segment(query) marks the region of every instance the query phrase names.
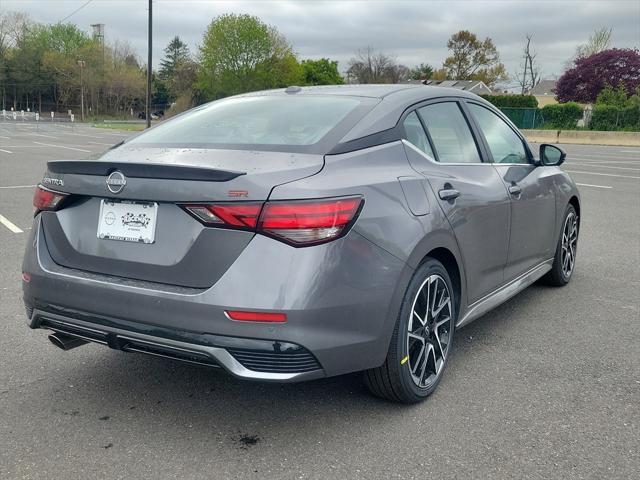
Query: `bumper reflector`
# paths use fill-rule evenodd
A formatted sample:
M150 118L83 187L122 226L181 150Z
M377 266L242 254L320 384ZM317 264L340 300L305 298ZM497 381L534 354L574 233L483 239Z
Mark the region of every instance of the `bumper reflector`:
M279 323L286 322L286 314L282 313L268 312L235 311L225 311L226 316L232 320L243 321L262 322L266 322Z

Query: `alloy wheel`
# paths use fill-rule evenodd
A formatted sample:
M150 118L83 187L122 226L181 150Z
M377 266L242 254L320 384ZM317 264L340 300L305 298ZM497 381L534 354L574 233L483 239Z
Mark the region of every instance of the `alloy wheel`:
M432 274L421 285L414 299L408 323L407 346L408 365L414 383L421 388L427 388L435 382L442 371L447 357L451 336L452 303L450 291L444 279L440 275Z
M577 217L575 213L569 212L565 221L562 234L562 242L561 246L562 250L561 255L561 259L562 271L565 278L569 278L573 270L575 262L578 236Z

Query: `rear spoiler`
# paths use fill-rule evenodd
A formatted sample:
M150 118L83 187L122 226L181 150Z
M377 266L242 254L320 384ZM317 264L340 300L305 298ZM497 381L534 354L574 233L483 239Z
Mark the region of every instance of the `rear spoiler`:
M135 178L145 178L202 181L225 182L246 174L246 172L242 172L190 166L186 165L142 163L94 161L76 161L60 160L58 161L48 161L47 166L48 172L58 174L78 174L85 175L106 176L114 171L118 170L128 177Z

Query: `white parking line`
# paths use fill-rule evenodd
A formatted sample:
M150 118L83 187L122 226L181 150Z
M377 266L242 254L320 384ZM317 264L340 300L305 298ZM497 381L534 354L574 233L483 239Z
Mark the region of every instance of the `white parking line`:
M89 153L91 153L91 151L89 150L81 149L73 147L63 146L64 145L48 144L34 141L34 143L40 145L44 146L61 148L71 150Z
M88 142L86 143L91 144L106 146L112 146L115 144L111 143L104 143L88 141Z
M640 176L622 175L604 173L596 172L575 171L571 170L565 170L566 172L573 173L585 174L594 175L625 178L630 179L640 179Z
M571 159L566 161L568 162L587 165L611 165L615 164L618 165L622 165L633 166L640 165L640 161L605 161L601 162L597 161L590 161L592 160L587 161L582 159Z
M37 186L35 185L18 185L14 186L0 186L0 189L11 189L28 188L32 188Z
M640 168L626 167L620 167L607 165L603 165L595 163L575 162L568 162L569 165L576 166L581 166L589 168L603 168L621 170L640 171Z
M567 152L567 156L571 158L579 158L583 157L599 159L605 158L620 159L636 160L640 159L638 156L620 155L608 153L607 151L603 151L602 153L598 154L590 154L578 152L575 153Z
M580 186L597 188L610 189L614 187L609 186L597 185L580 183L576 183L576 185Z
M10 137L4 136L0 136L0 138L6 139L10 139Z
M1 223L7 227L11 232L16 233L23 233L23 230L22 230L10 221L7 218L0 214L0 223Z
M96 139L100 139L104 138L100 135L97 135L83 134L75 132L65 132L65 135L72 136L76 136L87 137Z
M32 135L45 137L50 138L57 139L60 138L55 136L43 134L37 133L32 133L34 134Z
M14 153L13 152L8 150L2 149L0 149L0 151L10 154Z
M625 153L634 153L640 155L640 149L636 150L621 150L618 152Z

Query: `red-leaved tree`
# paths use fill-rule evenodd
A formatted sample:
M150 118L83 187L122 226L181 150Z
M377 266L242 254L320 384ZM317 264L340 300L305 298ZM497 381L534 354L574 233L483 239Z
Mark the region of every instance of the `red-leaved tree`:
M617 49L613 48L582 58L576 59L574 65L561 76L556 85L556 96L559 102L567 102L572 101L584 103L594 103L599 92L608 84L615 87L622 83L626 90L628 95L633 94L640 84L640 55L638 50L628 49Z

